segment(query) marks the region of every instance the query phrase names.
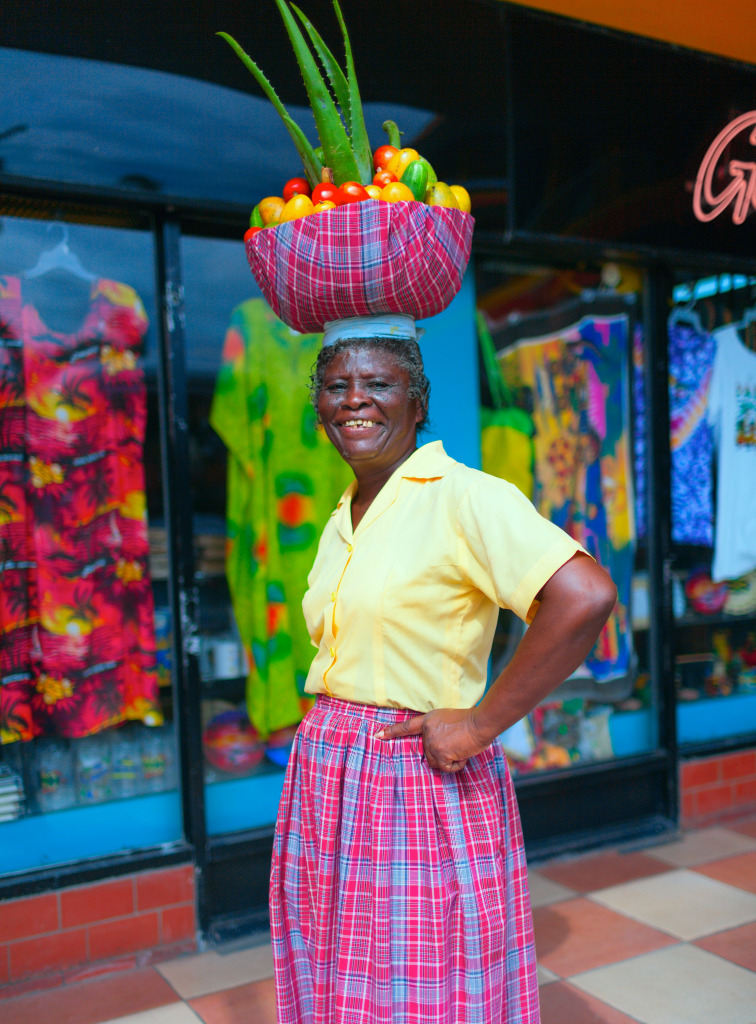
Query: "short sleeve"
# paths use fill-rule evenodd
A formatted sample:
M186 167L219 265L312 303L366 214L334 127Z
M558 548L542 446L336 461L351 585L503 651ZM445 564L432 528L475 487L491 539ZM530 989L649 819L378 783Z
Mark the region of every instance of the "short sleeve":
M457 516L460 550L460 563L471 584L480 590L501 607L511 609L518 617L529 622L534 614L533 603L538 593L551 576L575 554L585 550L576 540L538 513L530 501L511 483L476 472L476 479L463 495L458 505Z

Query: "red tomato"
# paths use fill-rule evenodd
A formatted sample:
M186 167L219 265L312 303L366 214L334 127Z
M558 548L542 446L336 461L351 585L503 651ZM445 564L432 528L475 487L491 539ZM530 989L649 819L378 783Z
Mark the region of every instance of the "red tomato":
M261 228L256 226L252 226L246 230L244 234L243 239L245 243L250 239L255 236L258 232L262 230Z
M304 195L309 197L311 194L311 189L309 184L305 178L301 177L296 177L291 179L285 184L282 195L286 202L295 195Z
M337 191L337 195L334 201L339 205L343 205L354 202L361 202L366 200L370 197L366 190L360 183L352 181L343 182Z
M373 157L374 170L384 169L388 163L398 152L397 148L390 145L383 145L376 150Z
M382 188L391 183L398 180L395 174L387 170L378 170L373 179L373 184Z
M334 184L327 181L316 186L312 193L312 197L313 205L325 201L329 201L336 202L335 198L338 192L338 187Z

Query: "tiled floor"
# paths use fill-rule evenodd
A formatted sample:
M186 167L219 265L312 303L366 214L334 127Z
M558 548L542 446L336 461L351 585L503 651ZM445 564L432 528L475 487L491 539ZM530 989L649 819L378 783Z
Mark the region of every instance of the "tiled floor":
M541 988L542 1024L756 1024L756 816L736 823L692 832L680 839L630 853L617 850L545 863L530 871ZM47 1020L68 1024L276 1024L270 945L260 939L246 947L189 955L149 968L107 971L90 980L0 1000L0 1024L35 1024Z

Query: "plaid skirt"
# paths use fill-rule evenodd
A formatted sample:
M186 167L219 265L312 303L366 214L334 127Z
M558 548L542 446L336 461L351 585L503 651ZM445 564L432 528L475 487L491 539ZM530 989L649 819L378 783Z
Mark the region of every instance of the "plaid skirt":
M419 736L383 741L374 738L381 727L413 716L415 712L375 707L320 696L299 728L288 766L275 835L271 879L271 927L279 1024L536 1024L540 1021L533 932L524 852L516 799L505 758L496 744L469 761L461 772L446 775L428 768Z

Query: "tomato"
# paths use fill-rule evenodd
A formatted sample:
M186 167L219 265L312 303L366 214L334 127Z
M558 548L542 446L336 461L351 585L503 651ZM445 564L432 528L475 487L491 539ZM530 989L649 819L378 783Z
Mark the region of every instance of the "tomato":
M282 193L284 200L288 202L294 195L305 195L309 197L311 194L311 189L309 184L305 178L301 177L295 177L286 182Z
M398 150L394 146L388 145L383 145L376 150L373 157L373 165L375 170L384 169L390 160L397 154Z
M252 226L246 230L244 234L243 239L245 243L257 234L262 228L258 226Z
M340 186L336 197L334 200L338 205L345 205L349 203L365 201L369 196L366 190L360 183L352 181L346 181Z
M327 181L316 186L312 193L312 200L315 205L324 201L330 201L335 202L335 197L338 192L338 187L334 184Z
M309 196L298 194L294 194L284 207L279 218L279 223L285 223L308 215L314 213L314 207L312 201Z
M398 180L397 176L388 170L383 169L378 171L374 176L373 180L373 184L381 188L385 187L388 184Z
M278 220L285 203L284 198L277 196L270 196L263 199L257 204L260 214L265 225L269 224L274 220Z
M381 191L380 198L385 201L391 202L408 201L414 201L414 197L410 189L405 185L398 181L392 182L385 186Z

